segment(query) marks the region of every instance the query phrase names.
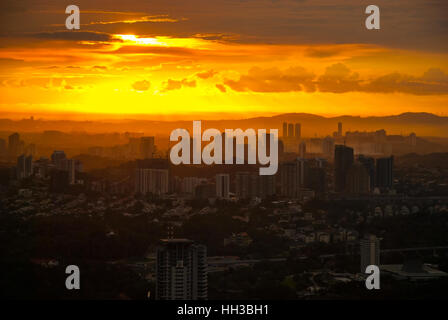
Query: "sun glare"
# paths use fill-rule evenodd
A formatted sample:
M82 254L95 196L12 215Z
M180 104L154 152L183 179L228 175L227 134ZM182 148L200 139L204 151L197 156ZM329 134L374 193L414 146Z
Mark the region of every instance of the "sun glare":
M211 47L213 42L204 40L199 38L182 38L160 37L139 37L135 35L116 34L115 37L123 41L126 46L126 44L133 45L152 46L175 47L191 48L200 49L206 49Z

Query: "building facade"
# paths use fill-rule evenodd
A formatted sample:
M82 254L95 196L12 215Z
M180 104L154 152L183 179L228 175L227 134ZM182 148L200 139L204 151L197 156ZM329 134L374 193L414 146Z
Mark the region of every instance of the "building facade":
M206 300L208 293L207 266L207 254L205 246L196 244L193 241L185 239L165 239L160 241L157 251L156 274L156 300Z

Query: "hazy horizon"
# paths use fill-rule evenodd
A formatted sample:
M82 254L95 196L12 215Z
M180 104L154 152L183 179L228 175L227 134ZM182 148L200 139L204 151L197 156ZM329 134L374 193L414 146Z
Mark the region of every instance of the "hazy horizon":
M222 112L210 113L188 113L172 115L158 114L139 114L125 113L121 114L105 113L43 113L39 112L33 113L23 112L19 113L15 112L0 112L0 119L17 121L24 120L29 120L32 116L34 120L49 121L94 121L98 122L105 121L132 121L136 120L155 121L168 122L177 121L210 120L214 121L237 120L242 120L258 118L270 118L289 114L294 115L311 115L330 119L344 117L367 118L395 117L405 114L430 114L439 117L444 118L448 117L448 113L440 112L441 113L422 111L391 113L353 114L342 113L337 114L302 112L282 112L260 113L253 113L249 114L241 112L226 113Z
M248 117L270 114L300 112L327 115L354 114L364 116L418 112L445 113L448 102L448 52L444 12L448 9L446 1L436 0L391 1L380 0L376 3L382 11L380 30L366 30L365 25L367 1L351 0L336 5L331 0L301 1L258 1L193 0L188 2L152 0L150 4L137 0L122 1L82 0L77 3L80 9L80 30L66 30L65 5L54 1L42 3L26 0L17 1L3 0L0 6L0 14L2 27L0 55L0 113L40 114L95 118L146 117L178 119L200 115L202 119L242 114Z

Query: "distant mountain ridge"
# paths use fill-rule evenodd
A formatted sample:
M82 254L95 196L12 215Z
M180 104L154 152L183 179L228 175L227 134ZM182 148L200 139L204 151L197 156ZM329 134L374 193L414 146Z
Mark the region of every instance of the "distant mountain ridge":
M281 131L283 122L294 123L302 123L302 135L312 137L330 135L337 130L337 123L342 122L344 131L372 131L384 129L391 134L402 134L407 135L413 132L421 136L431 136L448 137L448 117L422 112L416 113L408 112L396 115L380 116L370 116L364 117L347 115L328 117L307 113L290 113L271 116L232 120L203 120L203 128L216 128L222 130L228 128L242 128L267 129L276 128ZM173 129L180 128L192 129L192 121L166 121L150 120L128 119L120 121L112 120L88 121L60 120L34 120L26 119L20 120L0 119L0 132L10 132L14 131L25 132L41 132L47 130L54 130L66 132L82 131L91 132L140 132L155 135L168 135Z

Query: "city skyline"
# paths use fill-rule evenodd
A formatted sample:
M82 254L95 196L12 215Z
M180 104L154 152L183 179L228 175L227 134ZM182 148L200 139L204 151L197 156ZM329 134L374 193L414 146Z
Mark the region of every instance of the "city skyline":
M366 30L364 26L366 2L351 0L335 6L330 0L308 1L253 1L237 2L196 0L188 5L176 0L168 6L162 1L84 1L80 1L81 30L66 30L64 24L66 18L65 7L54 2L39 3L23 0L3 2L1 9L2 33L0 93L3 97L0 112L6 114L36 113L58 118L83 117L97 119L105 115L116 117L123 114L165 117L194 114L212 118L223 117L271 115L274 109L276 113L304 112L328 115L380 115L407 112L430 112L441 115L445 112L448 99L448 49L445 44L446 26L442 12L448 9L445 1L380 1L376 4L382 9L381 30ZM432 20L430 29L425 22Z
M292 314L314 300L398 300L445 299L448 282L448 32L446 0L287 0L80 0L73 4L54 0L0 0L0 275L1 300L145 300L151 317L159 306L165 317L178 316L267 315L278 318L281 310ZM276 304L274 299L296 302Z

